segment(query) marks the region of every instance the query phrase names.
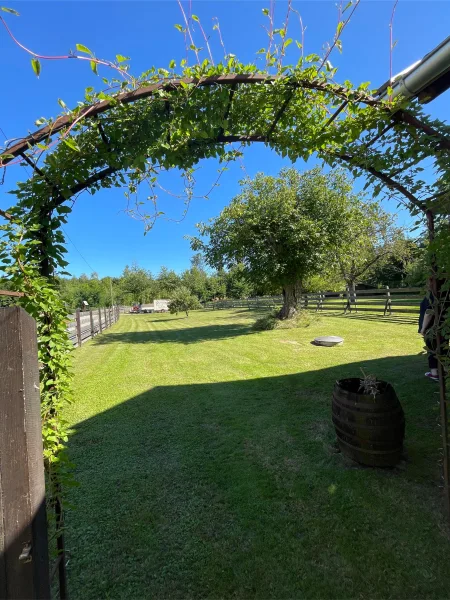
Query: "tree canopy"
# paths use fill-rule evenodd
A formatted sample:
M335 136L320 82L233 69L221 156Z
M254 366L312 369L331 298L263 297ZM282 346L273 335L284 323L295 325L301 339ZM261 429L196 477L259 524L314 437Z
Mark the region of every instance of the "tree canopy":
M341 232L343 244L336 251L336 260L338 271L343 280L350 290L354 291L356 284L368 279L391 259L403 260L408 256L410 249L403 230L396 223L396 217L392 214L385 211L378 202L366 201L363 197L359 196L353 199L346 212L346 218Z
M231 268L242 262L249 278L256 283L266 282L283 290L284 304L279 317L286 318L292 317L297 308L302 287L307 278L325 269L342 244L342 231L345 226L352 187L350 180L338 169L325 174L318 168L301 173L292 167L281 171L278 177L268 176L259 172L253 180L247 178L241 182L241 191L222 212L219 216L207 223L201 223L197 226L201 237L192 239L191 243L194 250L201 249L210 265L217 268L225 267Z

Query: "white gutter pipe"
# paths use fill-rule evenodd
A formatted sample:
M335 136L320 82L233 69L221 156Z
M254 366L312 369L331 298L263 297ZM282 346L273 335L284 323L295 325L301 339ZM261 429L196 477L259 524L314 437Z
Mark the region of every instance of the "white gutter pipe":
M388 97L387 88L391 87L393 91L390 97L394 98L400 94L407 98L415 97L422 91L450 70L450 36L424 57L400 73L393 77L392 82L388 81L379 88L377 95L380 99L385 99ZM431 97L431 99L442 93L443 90Z

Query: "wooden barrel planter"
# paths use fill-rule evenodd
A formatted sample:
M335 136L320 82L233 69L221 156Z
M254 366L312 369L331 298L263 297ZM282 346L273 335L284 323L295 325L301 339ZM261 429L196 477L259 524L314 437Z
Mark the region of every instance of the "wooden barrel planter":
M403 410L393 387L387 382L378 381L378 392L373 396L360 392L360 378L349 378L337 381L333 390L332 416L340 448L342 452L352 459L364 465L380 467L393 467L401 460L405 427L405 422Z

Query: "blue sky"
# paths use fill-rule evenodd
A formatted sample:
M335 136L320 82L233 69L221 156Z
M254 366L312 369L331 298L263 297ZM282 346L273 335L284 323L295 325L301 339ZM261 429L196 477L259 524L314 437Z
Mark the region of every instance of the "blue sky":
M113 59L118 54L130 56L133 73L138 74L151 66L167 67L171 59L180 60L185 54L183 37L173 26L183 21L176 1L78 1L28 2L5 0L5 5L20 11L20 18L5 15L17 38L36 52L49 55L63 54L80 42L95 52L97 57ZM80 196L66 226L69 269L74 275L96 271L102 276L120 274L125 265L134 261L156 273L163 264L178 271L188 267L191 254L189 243L183 236L195 234L195 223L216 215L239 190L238 180L244 175L240 162L231 165L208 200L198 199L192 202L188 215L181 223L159 220L152 231L144 237L142 224L124 214L125 201L122 190L104 190L92 196L86 193ZM35 128L34 121L41 116L51 117L61 111L56 99L62 98L69 107L84 97L84 88L98 83L88 64L80 61L43 61L41 77L37 79L31 70L30 57L13 44L2 28L0 32L0 45L4 86L0 98L0 127L7 139L20 136ZM394 1L362 1L343 36L343 54L333 53L330 61L340 68L336 80L370 81L375 88L389 78L389 22ZM221 49L212 26L212 17L218 17L227 51L236 54L241 61L253 61L257 50L265 46L266 39L262 26L266 21L261 12L270 0L192 1L192 12L198 15L211 37L211 44L217 60L221 59ZM393 55L394 74L422 57L447 36L450 19L450 1L399 1L394 22L394 39L398 41ZM307 28L305 35L305 52L322 54L323 43L332 39L337 23L336 3L325 0L303 1L293 2ZM245 151L244 166L250 176L259 171L275 175L284 164L291 164L262 146L255 145ZM201 164L196 174L198 196L206 193L217 176L218 163L210 161ZM7 169L5 182L0 191L0 208L10 207L12 197L6 193L24 174L18 166ZM183 212L183 202L160 192L160 209L174 220ZM447 119L449 91L426 107L431 116ZM165 187L177 191L180 186L178 174L170 173L164 177ZM275 18L280 26L286 14L287 2L277 0ZM291 14L290 37L299 38L299 27ZM313 160L306 165L300 161L295 164L300 169L313 167ZM398 217L403 224L409 221L405 212ZM292 61L296 60L296 47L291 44ZM0 130L0 144L5 140Z

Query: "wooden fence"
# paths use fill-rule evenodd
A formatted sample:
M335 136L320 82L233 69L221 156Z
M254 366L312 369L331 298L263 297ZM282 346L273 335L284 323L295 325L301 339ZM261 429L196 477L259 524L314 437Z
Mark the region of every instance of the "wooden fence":
M357 313L362 312L381 313L385 316L394 314L417 314L424 292L423 288L418 287L402 288L392 288L387 287L352 291L348 289L340 292L320 292L313 294L305 294L301 296L301 307L320 312L331 311L345 313ZM231 308L266 309L273 309L282 305L283 300L282 296L266 296L237 300L219 300L205 303L204 308L213 310Z
M117 322L121 314L120 307L114 305L113 307L92 309L88 311L81 312L78 308L74 314L68 316L69 321L68 326L69 337L74 346L80 347L83 343L94 337Z

